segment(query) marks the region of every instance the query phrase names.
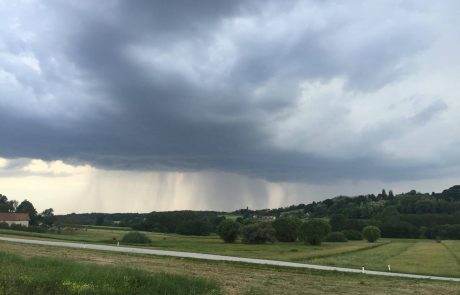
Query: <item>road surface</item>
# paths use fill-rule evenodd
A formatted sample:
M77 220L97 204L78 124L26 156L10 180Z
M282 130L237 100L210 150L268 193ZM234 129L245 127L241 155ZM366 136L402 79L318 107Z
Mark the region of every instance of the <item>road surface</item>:
M178 257L208 260L219 261L240 262L245 263L299 268L303 268L319 270L344 272L349 273L362 273L370 275L397 277L417 279L425 279L447 281L453 281L460 282L460 278L445 277L422 275L398 273L366 270L357 269L337 267L316 265L311 264L288 262L272 260L258 259L238 257L196 253L160 250L140 248L131 247L90 244L69 242L65 242L42 240L38 240L22 239L6 237L0 237L0 241L4 241L20 243L42 245L60 247L106 251L141 254Z

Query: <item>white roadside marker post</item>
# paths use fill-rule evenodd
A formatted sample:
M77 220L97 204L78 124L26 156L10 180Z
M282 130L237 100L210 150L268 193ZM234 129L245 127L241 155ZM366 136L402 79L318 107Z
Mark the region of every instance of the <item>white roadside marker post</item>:
M364 267L362 267L362 268L362 272L364 275L365 271Z
M391 272L391 265L388 265L388 271Z

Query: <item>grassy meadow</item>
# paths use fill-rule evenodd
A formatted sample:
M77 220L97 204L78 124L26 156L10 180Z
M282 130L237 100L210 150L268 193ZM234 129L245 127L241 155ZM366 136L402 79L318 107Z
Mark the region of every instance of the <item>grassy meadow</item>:
M0 294L87 294L210 294L221 294L221 290L216 283L200 278L191 278L175 274L159 273L150 273L143 270L114 266L104 266L56 259L45 257L35 257L27 259L18 255L0 252L0 264L2 268L0 275Z
M145 233L153 241L151 245L143 246L156 249L195 252L254 258L310 263L314 264L358 268L364 267L371 270L387 271L387 266L391 264L391 272L397 272L445 276L460 277L460 241L443 241L439 243L433 240L397 239L382 239L375 243L369 243L365 241L351 241L343 243L324 243L319 246L305 245L299 242L293 243L280 243L257 245L237 243L233 244L226 244L216 235L200 237L158 233ZM83 229L70 233L59 234L19 232L8 230L0 230L0 234L10 234L26 236L34 238L41 238L94 243L115 244L113 238L120 240L127 231L110 228L98 228L92 227L87 229Z
M11 291L11 282L26 282L26 286L16 286L18 293L10 292L0 289L0 294L176 294L244 294L248 295L271 294L391 294L460 294L460 287L459 283L372 276L322 271L225 262L220 262L146 255L118 253L80 249L70 249L46 246L21 244L0 241L0 260L3 269L12 270L8 272L0 272L1 282L7 282ZM143 288L142 283L149 287L146 293L140 292ZM28 288L35 288L30 293ZM146 278L153 282L145 282Z

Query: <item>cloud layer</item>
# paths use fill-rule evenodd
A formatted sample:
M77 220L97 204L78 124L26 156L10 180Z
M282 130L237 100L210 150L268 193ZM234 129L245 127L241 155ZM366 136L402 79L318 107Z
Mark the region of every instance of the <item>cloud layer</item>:
M322 183L346 179L391 181L458 175L460 167L458 140L460 125L457 78L460 69L459 4L453 0L423 5L416 1L300 1L178 1L113 1L109 3L84 2L0 1L0 156L7 158L29 158L84 163L107 170L162 171L213 171L226 172L274 181Z

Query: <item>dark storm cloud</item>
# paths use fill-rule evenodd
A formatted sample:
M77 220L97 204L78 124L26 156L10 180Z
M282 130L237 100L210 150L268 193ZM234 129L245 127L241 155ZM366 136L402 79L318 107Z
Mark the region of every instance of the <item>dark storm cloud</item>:
M398 165L378 153L346 158L281 148L273 143L271 123L296 111L301 94L298 85L306 81L326 81L341 76L350 91L366 93L376 91L405 75L408 68L403 65L412 55L422 52L431 38L423 23L411 17L410 11L397 6L395 19L386 23L368 23L373 16L361 20L351 8L366 9L365 5L353 1L350 9L339 8L334 2L310 2L315 14L306 15L304 22L296 13L296 5L307 9L308 6L293 2L285 5L250 1L118 1L106 6L99 3L47 5L41 12L52 15L49 25L37 33L44 34L34 41L7 40L4 50L34 52L40 62L41 75L21 74L19 68L6 69L15 75L20 84L38 93L42 100L57 108L55 112L37 111L27 105L9 113L9 105L0 104L1 155L5 157L31 157L45 160L65 159L85 162L108 169L222 170L276 181L325 181L349 177L355 179L410 179L429 175L437 165L425 163ZM448 106L436 102L413 117L414 122L427 120ZM270 17L284 16L280 24L270 24ZM361 30L372 24L376 29L370 33ZM329 9L338 13L331 17ZM309 18L318 18L308 25Z

